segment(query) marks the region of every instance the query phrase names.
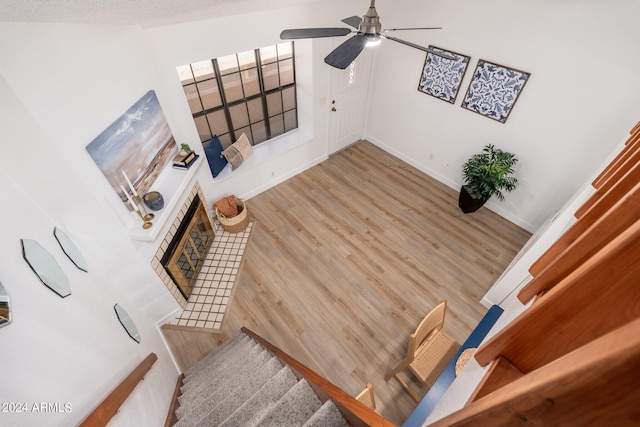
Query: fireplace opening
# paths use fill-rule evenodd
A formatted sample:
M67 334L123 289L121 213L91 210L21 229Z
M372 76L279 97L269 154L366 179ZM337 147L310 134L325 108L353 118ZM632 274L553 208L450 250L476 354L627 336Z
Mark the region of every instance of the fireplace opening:
M161 259L161 263L184 297L188 299L213 241L215 234L208 216L199 196L196 194L168 247Z

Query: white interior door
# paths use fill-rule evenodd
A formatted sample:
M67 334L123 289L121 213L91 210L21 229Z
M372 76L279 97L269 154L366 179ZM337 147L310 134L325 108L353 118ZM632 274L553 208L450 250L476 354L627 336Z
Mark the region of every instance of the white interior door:
M372 49L366 47L352 64L344 70L337 69L332 67L331 80L331 96L329 106L330 110L329 131L329 154L335 153L356 142L362 138L366 108L369 79L372 61ZM335 46L343 42L343 39L339 39Z

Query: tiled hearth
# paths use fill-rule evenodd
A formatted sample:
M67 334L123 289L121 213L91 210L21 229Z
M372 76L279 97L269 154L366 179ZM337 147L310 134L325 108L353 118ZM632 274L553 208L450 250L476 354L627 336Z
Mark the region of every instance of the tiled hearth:
M227 233L221 228L216 229L216 235L188 301L183 314L169 323L171 325L215 329L219 329L231 297L233 288L242 259L243 253L250 235L252 224L249 224L246 230L240 233Z
M198 194L201 200L205 200L200 185L196 182L151 262L153 268L184 311L181 316L171 321L167 326L204 328L216 330L220 329L225 312L232 296L234 283L241 264L243 255L253 224L249 224L246 230L240 233L226 233L214 219L215 237L193 289L187 301L162 265L161 259L178 228L196 194Z

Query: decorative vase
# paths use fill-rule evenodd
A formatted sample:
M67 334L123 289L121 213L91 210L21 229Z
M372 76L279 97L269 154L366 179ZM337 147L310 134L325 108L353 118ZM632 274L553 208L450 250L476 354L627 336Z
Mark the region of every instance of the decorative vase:
M471 194L467 186L463 185L460 191L459 200L458 204L460 209L465 213L471 213L476 211L485 204L488 200L477 199Z
M152 192L146 193L143 197L143 201L150 210L155 211L161 210L164 206L164 201L162 196L159 192L155 191L150 191Z

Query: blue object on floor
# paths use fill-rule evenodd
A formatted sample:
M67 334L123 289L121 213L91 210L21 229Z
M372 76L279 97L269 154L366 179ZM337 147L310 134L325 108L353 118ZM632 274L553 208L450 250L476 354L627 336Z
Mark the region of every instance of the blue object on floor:
M456 378L455 369L455 365L459 357L464 350L468 348L477 348L505 310L494 304L488 311L464 343L440 376L405 422L402 427L421 427L438 402Z

